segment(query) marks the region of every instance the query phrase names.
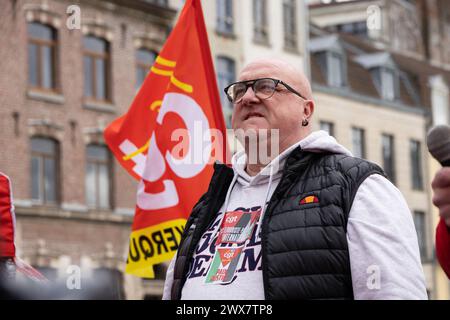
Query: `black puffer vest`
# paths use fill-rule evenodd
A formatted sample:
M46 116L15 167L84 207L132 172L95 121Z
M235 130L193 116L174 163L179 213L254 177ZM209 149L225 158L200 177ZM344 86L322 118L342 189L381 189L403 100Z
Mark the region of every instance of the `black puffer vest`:
M283 169L282 177L267 206L262 223L261 243L264 290L266 299L352 299L353 295L349 256L346 234L348 215L354 198L359 186L370 174L385 174L377 165L361 159L342 155L306 152L297 147L289 156ZM174 272L174 280L170 296L174 300L180 299L182 290L195 249L201 237L222 206L229 186L233 177L232 169L222 164L215 163L214 173L208 190L195 206L187 223L179 246ZM316 196L319 202L304 204L300 203L306 196Z

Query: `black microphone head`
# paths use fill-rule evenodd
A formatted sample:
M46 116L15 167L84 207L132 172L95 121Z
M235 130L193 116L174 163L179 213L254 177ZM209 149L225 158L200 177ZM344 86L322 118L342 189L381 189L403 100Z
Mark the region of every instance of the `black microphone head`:
M434 127L428 132L427 139L427 143L428 149L432 156L444 166L448 166L450 163L450 126L446 125L439 125Z

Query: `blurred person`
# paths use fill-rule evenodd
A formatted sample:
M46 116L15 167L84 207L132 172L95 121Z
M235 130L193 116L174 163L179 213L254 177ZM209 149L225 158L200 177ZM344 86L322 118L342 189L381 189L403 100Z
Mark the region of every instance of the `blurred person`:
M264 139L262 134L266 128L270 136L278 128L279 153L264 161L258 156L256 162L251 162L251 141L238 135L245 150L232 157L232 168L216 163L209 188L194 207L185 228L177 253L170 263L166 276L163 299L423 299L427 299L426 289L414 224L407 203L398 189L386 179L382 169L366 160L357 158L324 131L311 132L311 123L315 106L309 81L300 71L286 62L276 59L258 59L246 65L240 73L238 82L229 85L224 91L233 105L232 126L235 131L254 132L262 138L256 147L270 149L271 139Z
M0 299L11 299L17 296L13 294L8 286L11 282L15 280L16 274L16 269L14 261L15 254L14 237L14 226L15 222L14 213L14 208L12 204L11 185L9 177L0 172Z
M15 254L14 234L15 226L15 219L14 208L12 198L11 183L9 177L0 172L0 272L1 270L0 276L8 278L13 278L15 274L14 260Z
M19 299L30 297L25 290L21 290L18 285L20 281L24 280L38 282L45 282L46 278L38 271L26 263L16 256L15 237L15 225L16 225L11 182L10 178L6 175L0 172L0 297L3 299Z
M1 257L0 260L0 300L9 299L16 299L20 298L20 295L16 294L11 288L10 284L15 280L15 275L16 271L14 262L12 258L7 258Z
M94 276L86 277L82 279L83 285L79 288L75 290L67 288L67 279L53 279L49 280L37 270L21 259L17 257L14 239L15 235L15 216L12 193L11 182L8 176L0 172L0 299L85 299L100 300L123 299L123 294L120 289L120 283L114 275L114 270L104 269L97 269ZM91 274L89 270L86 270L87 274Z
M440 220L436 230L436 251L438 259L443 269L450 279L450 167L442 167L436 174L432 182L433 196L433 203L439 208Z

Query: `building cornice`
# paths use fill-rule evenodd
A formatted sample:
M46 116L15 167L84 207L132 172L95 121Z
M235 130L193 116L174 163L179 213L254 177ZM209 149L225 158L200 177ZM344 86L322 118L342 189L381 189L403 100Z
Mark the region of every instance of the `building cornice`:
M174 19L177 14L177 10L167 6L163 6L153 3L147 1L139 0L103 0L103 1L112 3L119 6L128 8L136 10L153 15L166 20L170 22Z
M124 225L128 226L132 224L133 220L133 216L129 215L117 214L112 210L98 210L92 209L85 212L78 210L69 210L54 206L37 206L39 205L21 206L16 203L15 208L15 213L17 217L43 218L56 219L54 220L61 219L72 221L79 221L96 222L116 224Z

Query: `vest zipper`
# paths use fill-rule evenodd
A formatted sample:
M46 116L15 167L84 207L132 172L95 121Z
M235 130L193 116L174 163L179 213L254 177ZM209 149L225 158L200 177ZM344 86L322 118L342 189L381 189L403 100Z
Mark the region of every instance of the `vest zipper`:
M296 150L293 150L286 160L286 164L281 177L279 183L273 193L265 212L263 219L260 223L262 224L261 231L261 252L263 280L264 295L266 300L268 300L268 278L267 273L268 273L266 260L267 260L266 244L267 240L267 236L268 218L270 218L272 211L276 204L281 200L277 199L276 202L272 201L273 198L281 187L288 168L288 162L291 157ZM301 147L299 151L301 152Z

